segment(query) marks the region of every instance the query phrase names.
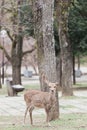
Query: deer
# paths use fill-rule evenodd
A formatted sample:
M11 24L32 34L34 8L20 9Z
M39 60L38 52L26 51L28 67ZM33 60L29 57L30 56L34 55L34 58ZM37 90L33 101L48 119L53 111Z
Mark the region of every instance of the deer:
M58 83L53 83L48 81L45 75L43 75L43 80L47 85L49 88L49 92L45 92L37 90L28 90L24 95L24 99L26 103L26 107L27 105L24 117L24 122L25 124L25 120L27 113L27 111L29 111L30 119L30 124L33 125L32 112L33 111L35 107L42 108L44 108L46 113L46 121L48 125L50 125L49 120L50 122L49 117L49 113L51 109L55 104L56 100L55 94L58 87Z

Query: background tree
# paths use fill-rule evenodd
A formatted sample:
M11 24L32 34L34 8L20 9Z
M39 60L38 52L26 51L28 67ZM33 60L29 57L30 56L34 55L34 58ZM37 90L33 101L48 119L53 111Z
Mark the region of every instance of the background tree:
M78 1L74 1L72 4L71 9L70 7L69 20L69 33L71 44L72 44L73 54L74 62L73 60L74 64L73 62L73 68L74 76L73 74L74 80L74 84L75 82L75 57L77 57L78 61L77 59L78 63L77 61L78 65L78 69L80 70L80 57L86 55L87 53L87 14L86 16L87 10L87 1L85 0L76 0Z
M58 33L58 25L56 13L57 6L56 5L56 0L54 2L54 32L55 46L56 60L56 67L57 75L57 79L60 85L61 86L61 75L62 77L61 72L61 63L60 50L59 38ZM61 88L61 87L60 87L60 88Z
M1 46L1 49L3 49L5 54L7 58L10 62L12 66L12 76L13 84L21 84L21 69L22 57L27 53L31 53L35 48L32 49L25 52L24 53L22 48L23 46L23 39L25 32L24 34L23 28L24 30L24 25L22 19L24 16L22 7L24 7L25 1L21 0L17 0L19 1L9 1L3 4L7 4L9 6L3 6L4 14L5 14L4 17L4 22L2 26L5 30L6 29L8 35L12 43L11 51L11 55L8 54L6 49ZM10 23L10 27L9 25L7 26L8 23ZM9 20L8 18L9 16Z
M68 22L69 10L68 10L70 6L70 1L68 0L56 0L57 4L57 9L58 25L58 29L59 41L60 45L61 57L62 65L61 63L62 69L62 74L61 78L62 88L62 96L71 96L73 95L72 82L72 55L71 44L69 39L68 30Z

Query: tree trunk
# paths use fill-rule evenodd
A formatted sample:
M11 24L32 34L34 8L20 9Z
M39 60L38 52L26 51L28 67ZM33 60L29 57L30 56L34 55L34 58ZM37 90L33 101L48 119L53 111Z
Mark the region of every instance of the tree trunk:
M38 65L40 77L41 85L41 90L44 91L49 91L49 88L45 85L47 84L44 84L41 78L41 74L43 71L46 75L46 76L50 82L55 82L57 81L56 64L55 51L54 40L53 23L53 14L54 4L54 0L49 0L51 1L47 0L43 1L44 0L38 0L36 4L35 3L35 8L33 8L37 11L35 15L36 18L35 19L37 23L36 24L36 34L37 40L38 56ZM51 108L53 109L50 111L50 120L53 120L59 117L59 105L58 98L58 94L56 91L56 98L57 102L55 104L55 108Z
M41 88L42 91L46 91L45 87L45 83L44 85L44 89L43 86L41 75L44 70L44 66L45 62L44 57L44 48L43 39L43 35L42 30L43 32L42 25L42 10L43 12L42 7L42 2L43 4L42 0L37 0L36 2L33 0L32 2L33 6L33 10L34 18L35 26L34 24L35 28L34 26L35 31L34 29L35 33L35 37L37 41L37 55L38 61L37 59L38 63L38 66L39 76Z
M4 11L3 13L3 8L1 8L0 11L0 32L1 32L3 21L3 17ZM4 82L4 72L3 72L1 76L1 67L0 69L0 88L2 88L2 83L5 83ZM3 7L4 6L4 2L6 1L2 0L1 1L0 6ZM3 67L5 66L2 66L2 70L4 71L4 68ZM2 55L4 56L4 54ZM1 81L2 78L2 82ZM5 57L3 57L3 58L4 58ZM2 64L3 64L3 63L2 62Z
M13 65L12 68L12 78L13 84L17 85L15 84L21 84L21 66L15 65Z
M62 53L61 51L62 55L61 53L62 57L62 96L72 96L73 95L72 82L72 62L70 54L66 53L68 52L67 48L66 50L64 49Z
M11 56L12 62L11 61L12 64L12 80L13 84L21 84L21 69L22 55L23 40L22 30L21 19L22 14L21 11L21 6L19 6L23 4L23 0L21 1L22 0L18 0L18 23L16 23L15 18L14 16L13 26L14 25L18 24L18 28L16 28L17 30L16 32L15 28L13 28L14 34L14 39L12 45L12 58ZM17 32L17 34L14 33Z
M21 67L22 57L22 53L23 39L21 35L20 36L20 32L19 30L19 35L17 36L15 40L17 40L17 43L12 43L16 46L13 46L12 51L12 78L13 84L21 84Z
M56 64L57 76L58 83L60 84L60 88L58 89L61 89L62 79L61 81L62 71L62 64L60 56L60 54L58 54L56 58Z
M1 79L1 67L0 70L0 90L2 88Z
M78 53L77 60L78 70L80 70L80 57Z
M75 85L76 84L76 80L75 71L75 56L73 54L73 84Z
M68 0L64 1L66 0L60 1L62 0L57 0L57 13L59 26L58 27L59 36L60 48L61 53L62 67L62 96L71 96L73 95L72 82L72 54L71 45L69 40L68 31L68 10L69 4L70 4Z

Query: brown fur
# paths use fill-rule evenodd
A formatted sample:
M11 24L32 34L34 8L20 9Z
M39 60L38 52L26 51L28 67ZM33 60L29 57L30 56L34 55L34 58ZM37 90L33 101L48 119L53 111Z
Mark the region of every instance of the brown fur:
M24 121L25 123L26 114L27 116L27 111L29 110L31 124L33 124L32 113L33 109L36 107L40 108L44 108L47 116L46 121L48 124L49 122L49 113L51 108L52 108L56 101L55 94L57 86L57 84L56 83L52 83L47 80L45 79L47 78L44 78L44 82L47 83L48 87L49 85L49 92L44 92L37 90L31 90L27 91L24 95L24 99L26 103L27 107L25 112Z

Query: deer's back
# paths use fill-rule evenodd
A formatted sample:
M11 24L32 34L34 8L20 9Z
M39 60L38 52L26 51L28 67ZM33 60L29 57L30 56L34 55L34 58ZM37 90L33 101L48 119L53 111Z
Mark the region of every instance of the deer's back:
M27 105L30 103L33 96L41 92L42 91L36 90L28 90L24 95L24 99Z

